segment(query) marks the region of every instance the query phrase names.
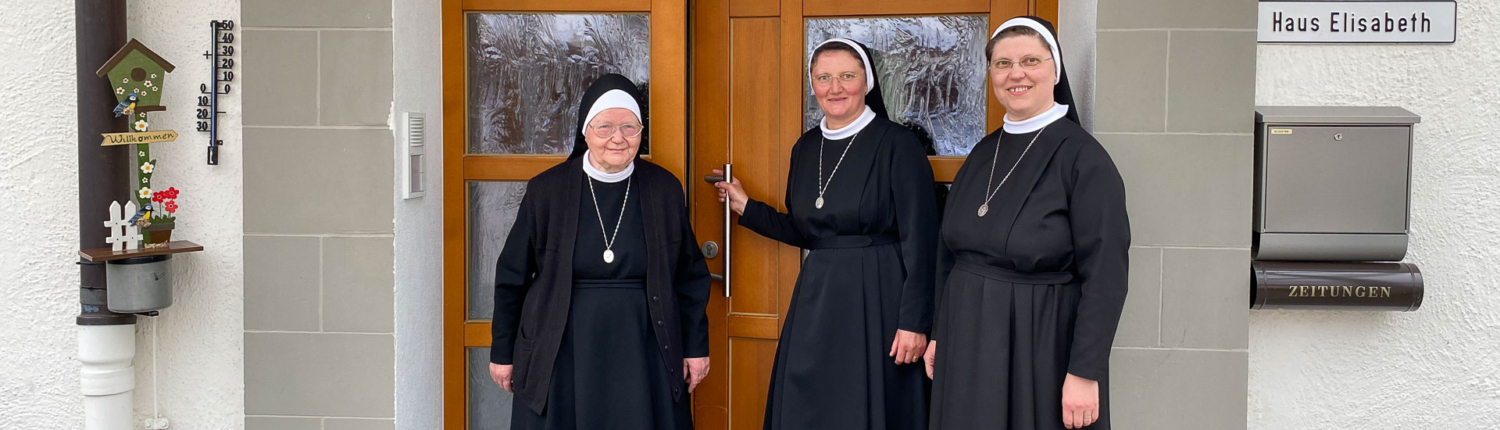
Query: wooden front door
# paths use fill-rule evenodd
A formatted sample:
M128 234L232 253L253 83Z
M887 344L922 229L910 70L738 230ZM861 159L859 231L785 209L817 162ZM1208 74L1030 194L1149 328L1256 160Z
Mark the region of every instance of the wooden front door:
M831 36L854 38L877 51L877 65L893 120L914 125L928 144L937 181L950 183L970 146L999 125L1004 111L989 94L982 50L990 31L1012 16L1032 14L1056 21L1057 0L690 0L691 38L690 87L690 203L698 241L711 243L719 252L708 260L710 270L722 276L728 270L728 281L718 281L709 307L713 370L694 395L695 426L701 430L761 429L777 342L791 299L802 255L799 249L764 238L726 219L726 207L717 201L717 191L701 179L728 163L751 197L781 207L792 144L821 116L808 96L806 63L813 45Z

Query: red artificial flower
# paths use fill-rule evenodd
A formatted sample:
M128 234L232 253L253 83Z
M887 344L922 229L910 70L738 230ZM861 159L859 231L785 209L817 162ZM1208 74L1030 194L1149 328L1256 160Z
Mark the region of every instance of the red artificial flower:
M172 199L173 199L177 198L179 191L174 188L176 187L168 187L170 188L164 192L167 194L167 198Z
M155 202L163 202L165 199L165 192L153 192L151 200Z
M165 210L170 213L175 213L178 207L175 201L169 201L165 203Z

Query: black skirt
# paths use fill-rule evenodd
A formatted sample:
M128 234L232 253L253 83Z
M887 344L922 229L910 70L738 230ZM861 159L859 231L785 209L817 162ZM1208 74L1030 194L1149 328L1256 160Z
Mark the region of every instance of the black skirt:
M1018 273L961 261L950 274L939 317L944 331L938 334L930 430L1062 430L1062 386L1067 374L1073 332L1081 292L1078 284L1071 282L1066 274L1047 275ZM1107 377L1099 381L1100 414L1098 420L1087 429L1110 429Z
M764 430L924 430L926 421L925 368L921 362L899 365L888 355L896 333L902 286L902 267L898 248L893 244L859 248L814 250L808 255L797 282L777 350L771 378L764 425Z
M556 361L546 408L539 416L518 399L513 408L511 430L543 430L606 429L635 430L692 430L691 399L689 394L674 402L666 365L654 347L658 344L649 323L644 282L623 281L579 281L574 288L569 320Z

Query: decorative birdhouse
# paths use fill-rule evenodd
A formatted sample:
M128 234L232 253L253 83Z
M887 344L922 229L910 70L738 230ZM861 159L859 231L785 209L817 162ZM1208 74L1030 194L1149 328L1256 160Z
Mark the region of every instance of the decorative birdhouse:
M176 222L176 188L163 191L151 181L158 161L151 156L150 144L174 141L178 137L174 130L149 131L148 112L166 111L160 102L165 75L175 69L173 65L133 38L112 56L97 72L100 77L108 79L119 104L113 107L114 117L129 115L130 131L122 133L104 133L102 145L132 145L135 157L130 174L136 209L140 213L129 214L131 223L142 229L149 248L165 245Z
M146 120L146 112L161 111L167 109L160 104L161 94L166 74L174 70L174 66L133 38L104 64L96 73L101 77L107 77L119 103L127 103L130 95L136 95L131 123Z

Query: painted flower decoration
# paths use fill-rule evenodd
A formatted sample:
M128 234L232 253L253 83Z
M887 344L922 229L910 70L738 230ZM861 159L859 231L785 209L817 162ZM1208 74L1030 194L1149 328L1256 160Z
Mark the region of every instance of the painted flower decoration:
M141 92L139 88L133 88L132 91L134 93L139 93Z
M168 199L176 199L179 194L179 190L176 190L175 187L169 187L169 189L164 192Z
M151 197L152 190L148 187L142 187L138 192L138 198L145 199Z
M127 84L129 83L129 79L127 78L122 78L122 84Z
M144 157L146 155L145 151L139 151L138 154L138 156L140 156Z
M164 204L164 210L170 213L174 213L178 209L178 205L173 201L169 201Z
M148 184L149 182L149 178L142 178L141 180L142 184Z
M148 80L142 83L147 87L152 87L154 86L152 82L153 81Z
M162 202L166 199L165 192L153 192L152 195L151 200L155 202Z
M151 73L151 78L155 79L156 77L157 79L157 74L153 73L152 75Z
M125 92L123 88L124 87L117 87L116 92L119 95L123 95Z
M151 174L154 169L154 165L150 162L145 162L139 167L143 174Z
M145 120L139 120L134 123L134 129L139 132L146 132L149 125Z

